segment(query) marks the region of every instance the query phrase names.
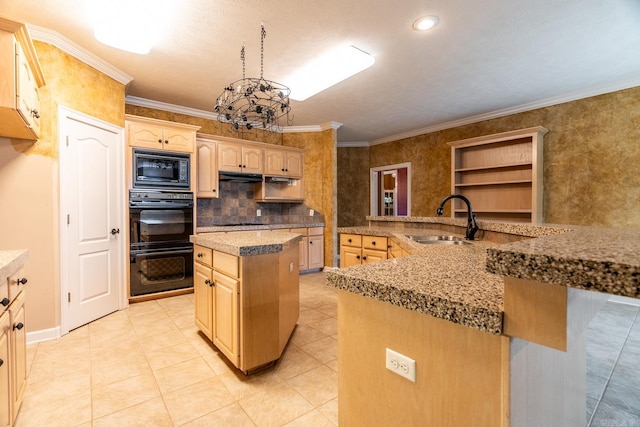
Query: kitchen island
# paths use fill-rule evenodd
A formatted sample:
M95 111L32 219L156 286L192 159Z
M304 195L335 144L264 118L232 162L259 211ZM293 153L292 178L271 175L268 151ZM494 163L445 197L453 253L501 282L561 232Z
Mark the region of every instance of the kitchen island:
M597 309L613 294L636 298L640 296L640 232L566 226L540 226L480 221L479 240L467 245L423 245L407 239L406 235L427 234L464 234L465 220L446 218L370 218L370 227L342 227L338 232L387 236L402 244L410 256L332 271L328 275L328 284L338 288L339 403L340 425L411 425L546 426L585 425L585 390L586 372L584 330ZM416 381L411 382L385 369L385 353L388 348L416 360Z
M275 231L249 231L232 233L205 233L191 236L190 240L194 243L194 280L195 322L200 330L229 360L232 364L246 374L271 363L281 356L299 317L298 247L301 236L294 233Z

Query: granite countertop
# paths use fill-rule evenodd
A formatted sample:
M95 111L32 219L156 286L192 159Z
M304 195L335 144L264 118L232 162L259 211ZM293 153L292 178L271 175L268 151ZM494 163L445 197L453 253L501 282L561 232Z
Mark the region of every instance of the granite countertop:
M293 233L282 231L268 231L249 231L229 233L203 233L190 236L190 241L196 244L226 253L238 256L249 256L281 252L286 244L297 244L302 238L300 234Z
M403 258L341 269L328 272L328 283L333 286L484 331L498 334L502 333L503 299L502 275L559 284L565 286L636 298L640 298L640 231L605 228L558 225L539 225L478 221L481 229L523 236L523 240L500 245L482 241L460 246L422 245L409 241L404 234L451 234L444 231L406 228L398 229L389 226L343 227L338 229L339 233L365 234L394 237L411 255ZM467 220L435 217L391 219L386 217L367 217L374 225L376 221L414 223L426 223L465 226Z
M28 257L28 250L0 250L0 280L5 281L7 277L15 273L19 267L25 263Z
M321 222L316 222L312 223L299 223L277 224L261 224L239 225L222 225L203 227L196 227L196 233L224 232L235 231L273 230L298 228L317 227L323 227L326 225Z
M453 322L495 334L502 333L503 301L502 277L488 273L485 269L487 249L496 245L490 242L474 241L467 245L424 245L412 241L404 235L442 235L443 231L406 228L401 231L382 227L344 227L338 229L338 233L346 233L393 237L402 247L409 251L410 256L334 270L327 271L327 281L331 286Z

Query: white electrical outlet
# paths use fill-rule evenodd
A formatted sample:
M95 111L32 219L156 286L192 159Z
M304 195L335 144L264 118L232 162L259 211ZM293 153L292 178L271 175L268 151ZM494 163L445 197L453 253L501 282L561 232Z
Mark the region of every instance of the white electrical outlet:
M256 216L259 217L261 216L261 209L257 209L256 212Z
M315 210L311 209L309 211L309 216L313 216L314 215L314 211Z
M416 364L414 360L406 356L387 348L386 351L386 368L395 373L413 382L416 380Z

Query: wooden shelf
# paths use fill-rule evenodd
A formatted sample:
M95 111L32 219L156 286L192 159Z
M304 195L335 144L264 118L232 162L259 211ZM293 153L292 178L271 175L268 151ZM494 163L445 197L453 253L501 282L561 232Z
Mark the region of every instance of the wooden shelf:
M528 183L532 183L532 180L528 179L530 180L525 180L503 181L486 182L470 183L462 183L454 184L455 187L462 187L481 186L504 185L517 184Z
M452 159L451 180L452 194L463 195L469 199L478 217L484 219L490 219L537 223L542 221L542 158L543 137L547 130L541 127L535 127L515 131L450 142ZM459 217L466 215L466 206L459 200L455 200L452 209L452 216Z

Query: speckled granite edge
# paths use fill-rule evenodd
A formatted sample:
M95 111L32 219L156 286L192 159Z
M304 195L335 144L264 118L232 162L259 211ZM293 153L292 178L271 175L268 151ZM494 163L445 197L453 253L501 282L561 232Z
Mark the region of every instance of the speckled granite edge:
M483 308L452 301L405 289L399 289L393 286L350 276L344 276L339 270L327 271L326 278L328 283L333 287L377 300L395 305L399 307L415 311L465 326L498 335L502 333L503 311L493 311Z
M224 232L237 231L271 230L289 229L298 228L306 228L323 227L326 225L322 222L318 223L312 223L279 224L265 224L243 225L223 225L203 227L196 227L196 233Z
M253 256L281 252L286 244L296 244L301 240L301 236L298 234L286 232L261 233L260 231L244 231L246 232L226 233L201 234L190 236L190 241L196 244L229 254L239 256Z
M529 237L538 237L565 233L573 230L575 228L568 226L548 224L540 225L523 223L491 221L477 220L478 227L483 230ZM394 222L401 223L432 224L438 224L462 227L466 227L467 220L465 219L446 217L397 217L375 216L367 216L366 219L371 222Z
M27 261L28 257L28 250L0 250L0 280L5 281L7 277L15 273L21 265L22 265Z

